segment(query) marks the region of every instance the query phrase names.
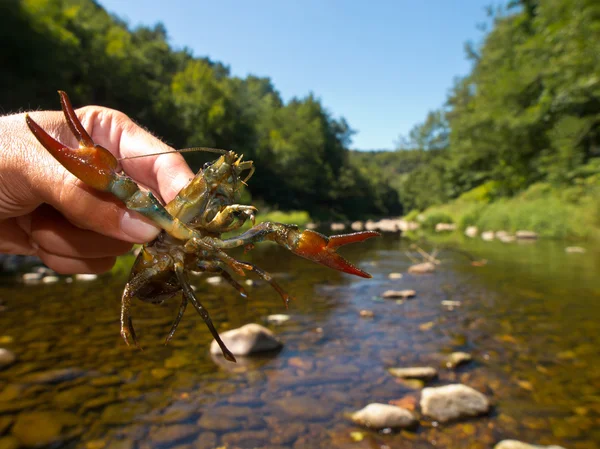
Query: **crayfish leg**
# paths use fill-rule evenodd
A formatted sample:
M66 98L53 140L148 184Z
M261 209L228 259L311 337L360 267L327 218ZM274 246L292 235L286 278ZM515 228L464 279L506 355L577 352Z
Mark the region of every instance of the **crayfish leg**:
M284 302L286 309L287 309L289 305L289 301L294 299L273 279L272 275L253 264L246 262L245 263L251 266L251 270L253 271L271 286L281 297Z
M213 324L208 312L199 301L196 297L190 285L184 270L184 266L180 263L175 263L175 272L183 291L183 295L189 300L200 315L209 329L212 335L217 342L222 352L225 359L232 362L236 362L234 355L229 350L221 339L216 329Z
M165 345L167 345L174 335L175 332L182 319L188 303L186 295L182 295L182 299L178 313L168 334L165 341Z

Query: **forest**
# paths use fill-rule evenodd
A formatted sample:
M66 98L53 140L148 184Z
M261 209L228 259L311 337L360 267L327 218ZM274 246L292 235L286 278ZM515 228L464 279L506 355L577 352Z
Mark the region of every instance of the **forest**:
M456 79L444 105L432 111L399 142L395 151L358 151L351 149L353 130L344 118L334 116L320 100L317 93L284 102L270 78L252 76L234 77L225 63L193 55L188 49L173 49L168 42L168 31L161 24L133 29L92 0L5 0L0 3L0 35L3 40L0 103L3 114L26 109L57 109L57 89L67 90L75 105L99 104L121 110L176 148L203 146L231 149L256 162L257 170L250 186L253 202L271 209L307 211L316 220L363 218L432 211L463 226L485 221L490 204L508 204L516 198L543 199L541 209L584 206L596 226L600 221L600 204L595 200L599 182L600 152L600 4L595 0L516 0L489 11L490 28L480 43L464 45L473 67L469 75ZM499 209L495 213L506 227L519 226ZM196 153L187 160L196 170L206 157Z

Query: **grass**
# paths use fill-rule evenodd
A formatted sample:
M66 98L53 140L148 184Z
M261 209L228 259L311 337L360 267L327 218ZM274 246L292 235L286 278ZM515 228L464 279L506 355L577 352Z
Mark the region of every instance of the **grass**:
M518 230L529 230L537 232L541 237L557 239L590 240L600 240L600 174L586 178L577 180L574 185L559 187L544 183L533 184L526 190L511 198L499 198L485 192L491 187L484 185L464 194L456 200L444 205L431 207L423 212L425 228L430 228L440 221L456 223L461 230L473 225L478 227L480 231L492 230L514 232Z

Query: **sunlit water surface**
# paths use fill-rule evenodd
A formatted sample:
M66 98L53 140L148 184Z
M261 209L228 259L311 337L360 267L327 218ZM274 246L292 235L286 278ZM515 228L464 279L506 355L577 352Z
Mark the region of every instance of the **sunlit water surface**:
M10 436L25 433L47 435L55 447L116 448L431 448L489 448L507 437L538 444L558 444L570 448L597 448L600 441L600 251L592 247L584 254L565 254L563 243L508 244L468 241L461 247L489 264L475 268L463 254L443 250L437 273L418 276L405 273L411 263L405 253L409 244L395 235L349 247L343 254L373 275L373 279L361 279L341 274L299 258L271 245L242 256L278 276L279 282L296 297L287 312L277 294L267 284L249 287L250 298L240 298L229 285L208 286L203 277L193 277L197 292L221 332L251 322L264 323L269 314L288 313L292 318L280 326L268 325L286 345L281 352L232 364L209 354L210 334L191 306L169 347L162 344L179 306L175 298L162 306L134 302L134 323L144 351L127 348L120 337L118 322L121 292L126 279L104 276L95 281L28 286L7 277L0 278L0 297L6 309L0 312L0 345L18 354L18 362L0 373L0 444L16 440ZM486 394L495 404L489 416L444 425L422 418L417 430L387 434L361 429L347 419L347 414L372 402L387 402L418 395L418 390L386 373L388 367L430 365L440 369L440 376L431 386L462 382ZM454 371L443 368L444 357L454 351L471 352L475 361ZM403 303L379 299L383 290L416 289L417 297ZM68 368L63 377L49 383L31 382L40 372ZM440 303L445 300L460 301L461 305L450 311ZM360 318L361 309L373 310L374 318ZM387 279L390 272L404 272L402 280Z

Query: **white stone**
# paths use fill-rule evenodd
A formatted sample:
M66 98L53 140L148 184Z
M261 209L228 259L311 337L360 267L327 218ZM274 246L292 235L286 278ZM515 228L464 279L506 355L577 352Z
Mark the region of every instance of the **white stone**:
M283 345L278 338L268 329L258 324L250 323L237 329L233 329L223 333L220 336L225 345L226 345L233 355L237 355L242 356L254 353L274 350L279 348ZM217 341L213 340L210 347L211 354L217 355L222 353Z
M395 273L390 273L388 276L389 279L394 280L400 279L404 276L400 273L393 272Z
M538 238L538 234L536 232L525 230L520 230L516 232L516 237L517 239L521 239L534 240Z
M78 281L92 281L97 279L98 277L98 275L94 274L77 274L73 277Z
M586 252L585 248L576 246L572 246L570 247L566 247L565 250L566 253L584 253Z
M43 283L48 284L55 283L59 281L59 277L57 276L45 276L42 280Z
M435 227L435 231L438 232L446 232L455 231L456 229L456 224L452 223L437 223Z
M427 416L437 421L444 422L461 418L475 416L486 413L489 409L490 405L489 401L486 396L470 387L462 384L453 384L440 387L432 387L426 388L422 391L420 403L423 415Z
M475 226L470 226L466 228L465 233L466 236L472 238L476 237L478 234L478 228Z
M351 229L355 231L362 231L364 228L364 224L360 221L356 221L352 223L351 224Z
M360 425L375 429L396 428L405 428L414 426L417 422L415 417L409 410L399 407L391 405L378 403L371 403L362 409L352 414L351 420Z
M495 236L495 233L492 231L486 231L481 234L481 238L485 241L490 241L494 240Z
M388 371L391 374L396 377L407 379L432 380L438 375L436 368L424 366L426 367L416 367L394 368L389 368Z
M416 294L415 290L387 290L381 295L385 299L395 299L400 298L405 299L414 297Z
M333 231L343 231L346 227L347 226L343 223L333 223L330 225L330 229Z
M409 267L408 272L414 274L418 274L431 273L435 271L436 267L433 263L429 262L426 262L422 263L416 264Z
M502 440L494 446L494 449L565 449L564 447L555 445L546 446L536 445L529 444L521 442L517 440Z
M221 276L212 276L205 279L208 284L215 285L219 284L223 281L222 280Z
M291 317L289 315L283 314L273 314L268 316L267 316L266 320L270 323L275 324L283 324L283 323L288 321Z
M13 352L3 348L0 348L0 369L6 368L7 367L13 364L16 360L16 356Z

